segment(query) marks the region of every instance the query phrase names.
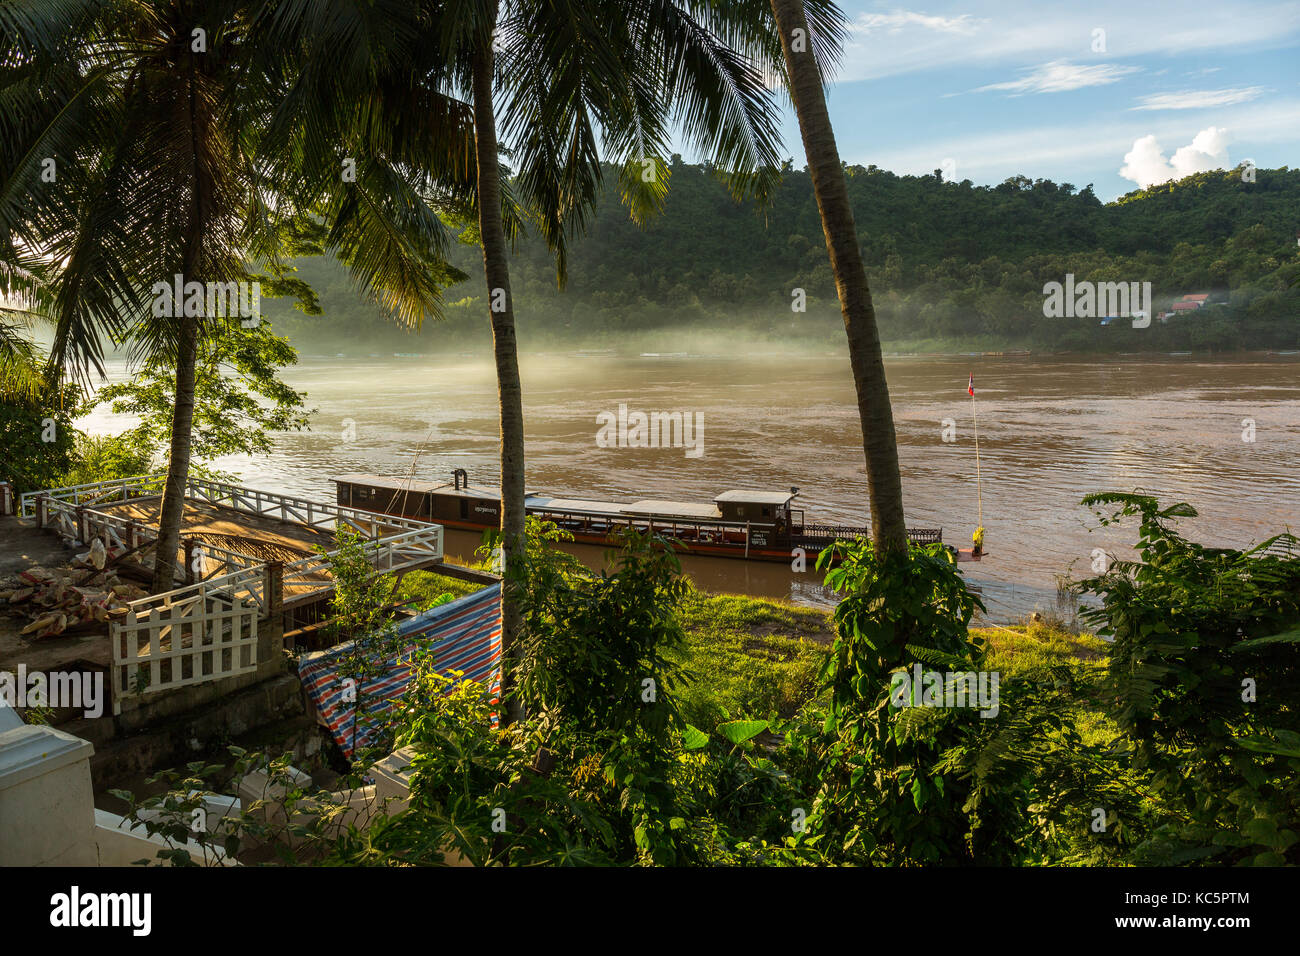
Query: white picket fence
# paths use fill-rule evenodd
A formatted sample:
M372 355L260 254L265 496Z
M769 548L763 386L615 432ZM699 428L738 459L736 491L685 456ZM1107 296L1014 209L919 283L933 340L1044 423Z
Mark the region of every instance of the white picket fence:
M335 551L281 565L279 582L273 580L270 565L259 564L131 603L125 619L109 622L113 653L114 711L119 714L124 699L250 672L257 667L257 628L259 619L271 615L286 600L317 600L333 588L328 569ZM429 526L364 545L377 574L427 564L432 556L441 557L441 526Z
M131 608L123 619L110 623L114 714L120 713L124 700L255 671L258 661L257 649L259 612L258 605L197 593L141 609Z

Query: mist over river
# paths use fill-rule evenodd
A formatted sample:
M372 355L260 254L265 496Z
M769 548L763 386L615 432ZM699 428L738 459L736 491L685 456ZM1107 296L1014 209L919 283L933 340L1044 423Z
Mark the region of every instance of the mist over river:
M1010 621L1035 609L1054 610L1058 574L1086 575L1096 548L1123 555L1135 538L1133 527L1101 529L1078 501L1090 491L1142 489L1168 503L1187 500L1202 514L1183 529L1203 543L1241 547L1300 524L1300 356L1231 357L901 357L888 359L909 527L942 527L945 542L967 548L977 521L976 455L967 377L974 374L987 557L962 569L981 591L994 621ZM529 491L569 497L667 498L706 503L728 488L801 489L797 502L811 523L861 525L867 518L866 484L854 392L846 355L586 354L569 351L526 355L523 362ZM305 357L282 376L316 408L310 432L279 435L271 458L227 458L215 463L253 487L333 501L332 476L357 471L450 481L452 468L465 468L476 485L497 483L497 394L492 367L476 355L360 358ZM687 558L686 569L702 588L780 597L826 607L834 602L814 570L796 574L787 565L712 558ZM630 410L703 416L702 455L688 458L685 448L599 448L597 414L617 411L621 403ZM80 426L94 432L116 431L130 420L100 410ZM451 532L446 550L468 558L478 539L469 533ZM575 553L599 562L598 549L578 547Z

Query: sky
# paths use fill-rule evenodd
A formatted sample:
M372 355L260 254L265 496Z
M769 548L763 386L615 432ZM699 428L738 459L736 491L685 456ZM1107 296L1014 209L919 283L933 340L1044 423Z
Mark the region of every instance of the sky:
M1065 3L928 2L911 6L871 0L839 0L853 27L828 103L842 158L849 163L878 166L905 175L943 170L946 179L994 185L1016 174L1093 187L1106 202L1135 189L1207 169L1230 168L1248 160L1259 168L1300 167L1300 2L1254 2L1250 0ZM800 168L804 161L797 123L786 99L785 151Z

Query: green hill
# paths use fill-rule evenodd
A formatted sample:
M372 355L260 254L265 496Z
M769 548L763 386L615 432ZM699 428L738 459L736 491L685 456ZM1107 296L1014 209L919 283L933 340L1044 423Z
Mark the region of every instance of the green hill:
M944 182L939 175L901 176L873 167L848 167L850 193L886 346L895 349L1027 348L1056 350L1275 349L1300 347L1300 169L1257 170L1254 182L1244 182L1240 170L1203 173L1102 204L1089 187L1016 177L993 187ZM524 239L511 269L521 336L527 344L612 343L638 335L650 343L738 327L767 340L829 341L839 334L838 308L809 175L791 169L768 204L737 203L710 169L674 159L665 210L643 230L630 221L611 182L587 235L572 243L567 290L556 289L554 264L539 240ZM301 274L320 294L327 315L315 320L280 311L273 316L301 343L309 332L312 347L347 349L364 329L366 342L405 351L477 348L488 340L479 250L462 245L452 259L471 279L447 290L447 319L410 338L388 328L380 315L351 292L337 263L323 259L300 262ZM1152 283L1156 310L1188 293L1217 291L1224 302L1146 329L1043 316L1043 285L1069 273L1079 281ZM794 289L805 290L807 313L792 312Z

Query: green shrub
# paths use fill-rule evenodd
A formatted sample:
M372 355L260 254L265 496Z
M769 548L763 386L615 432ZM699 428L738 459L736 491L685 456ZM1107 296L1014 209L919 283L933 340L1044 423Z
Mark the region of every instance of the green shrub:
M1145 775L1167 818L1139 846L1135 861L1160 863L1205 862L1266 865L1300 862L1300 654L1300 559L1269 550L1296 552L1297 540L1288 534L1274 538L1249 551L1204 547L1179 535L1173 522L1198 514L1189 504L1161 508L1155 497L1107 492L1083 499L1107 525L1135 515L1139 520L1139 562L1115 561L1106 572L1081 584L1081 591L1101 596L1102 606L1084 611L1082 617L1113 641L1110 660L1111 715L1132 745L1131 768Z

